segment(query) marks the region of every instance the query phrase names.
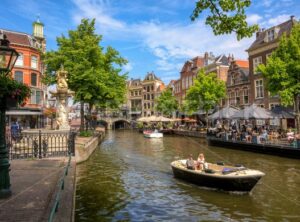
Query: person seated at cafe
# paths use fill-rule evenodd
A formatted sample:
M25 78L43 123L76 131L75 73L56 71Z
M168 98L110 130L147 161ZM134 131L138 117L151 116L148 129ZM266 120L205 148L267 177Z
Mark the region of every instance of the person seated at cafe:
M200 153L197 160L197 169L201 170L205 170L207 167L207 163L205 162L205 158L203 153Z
M261 138L261 142L266 142L268 139L268 132L267 131L263 126L262 131Z
M289 129L287 133L286 132L288 142L291 143L293 142L295 137L294 132L293 133L291 129Z
M192 154L190 154L188 160L187 158L186 165L187 169L194 170L195 170L195 161L193 159Z

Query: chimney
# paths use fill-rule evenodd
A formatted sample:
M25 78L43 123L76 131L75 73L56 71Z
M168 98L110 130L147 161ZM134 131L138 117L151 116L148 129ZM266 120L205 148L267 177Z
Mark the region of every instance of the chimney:
M293 21L295 18L295 16L293 15L290 16L291 21Z

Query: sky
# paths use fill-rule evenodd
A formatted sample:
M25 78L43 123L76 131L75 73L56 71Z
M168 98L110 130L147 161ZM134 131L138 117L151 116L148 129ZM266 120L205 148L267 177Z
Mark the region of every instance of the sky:
M189 19L195 6L195 0L25 0L0 0L1 11L0 22L0 28L32 34L32 23L39 17L44 24L44 32L47 43L47 50L57 50L56 37L68 34L68 30L75 30L82 18L96 19L96 33L102 35L101 47L111 46L120 52L121 56L128 60L128 64L123 67L123 72L128 72L128 78L144 78L147 72L153 72L167 84L171 80L180 78L180 71L184 63L195 56L202 56L206 52L211 52L216 56L223 54L227 55L233 54L235 59L248 59L246 50L254 40L255 36L238 41L235 34L214 36L211 28L205 24L205 13L193 22ZM293 15L299 20L300 16L300 7L299 0L252 0L252 4L246 11L248 24L257 24L262 28L268 28L287 20Z

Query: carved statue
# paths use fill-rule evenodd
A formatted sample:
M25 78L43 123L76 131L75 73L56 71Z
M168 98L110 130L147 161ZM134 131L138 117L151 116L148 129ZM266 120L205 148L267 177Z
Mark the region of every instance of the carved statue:
M57 78L56 76L57 84L57 89L60 90L66 90L68 89L67 78L67 72L63 70L59 70L57 73Z
M73 92L69 90L68 91L67 76L67 71L64 70L63 65L60 70L58 70L56 74L57 86L57 91L55 92L49 91L53 95L52 96L57 98L57 114L56 112L57 119L56 121L57 125L57 129L61 129L66 130L70 129L69 123L68 120L67 98L75 94Z

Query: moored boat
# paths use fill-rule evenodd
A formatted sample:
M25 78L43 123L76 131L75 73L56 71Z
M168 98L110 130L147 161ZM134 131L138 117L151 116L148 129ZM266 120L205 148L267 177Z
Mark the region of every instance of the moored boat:
M172 162L171 165L173 173L176 178L182 179L187 181L201 186L214 188L226 191L233 191L250 192L257 183L265 174L261 171L250 169L240 166L226 166L210 163L208 163L208 167L205 171L199 170L191 170L186 168L186 160L178 160Z
M144 136L144 137L149 138L162 138L163 137L163 133L161 133L157 131L145 131L143 132Z

